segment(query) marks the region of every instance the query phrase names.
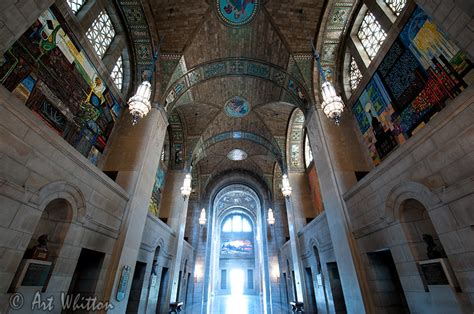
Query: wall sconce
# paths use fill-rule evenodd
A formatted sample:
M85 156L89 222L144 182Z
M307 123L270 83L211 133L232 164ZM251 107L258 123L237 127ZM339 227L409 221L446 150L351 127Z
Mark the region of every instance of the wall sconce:
M274 225L275 224L275 220L273 211L270 207L268 211L268 216L267 221L270 226Z
M206 212L204 208L202 208L199 219L199 223L202 228L206 223L207 221L206 216Z
M273 278L274 278L277 283L279 282L280 276L280 272L279 267L277 263L276 263L274 264L273 264L271 273Z
M195 265L194 274L194 279L195 283L196 283L201 279L203 275L202 268L201 264L197 264Z

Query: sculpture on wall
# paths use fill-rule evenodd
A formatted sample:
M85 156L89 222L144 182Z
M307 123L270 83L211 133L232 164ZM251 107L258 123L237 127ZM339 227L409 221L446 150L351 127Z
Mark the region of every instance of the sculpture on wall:
M423 234L422 236L423 240L427 245L427 255L429 259L433 259L440 258L444 257L442 253L438 248L438 246L434 241L433 237L431 235L427 234Z

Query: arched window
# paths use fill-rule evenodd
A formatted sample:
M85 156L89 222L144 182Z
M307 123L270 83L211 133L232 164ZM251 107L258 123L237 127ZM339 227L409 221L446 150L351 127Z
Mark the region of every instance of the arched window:
M308 167L313 160L313 157L311 149L309 142L309 139L307 135L306 134L305 141L305 146L304 150L305 156L305 166Z
M349 72L349 80L351 91L354 91L358 86L362 78L362 74L354 58L355 57L351 57L351 60Z
M121 92L123 84L123 63L122 56L120 56L117 61L111 73L111 77L114 82L114 83L116 86Z
M86 35L92 45L101 59L110 45L112 41L115 36L115 31L110 18L107 13L103 10L96 19L88 30Z
M364 17L361 25L358 31L357 35L368 56L370 60L373 60L385 39L387 35L373 14L368 10Z
M78 14L77 13L82 7L85 4L86 0L67 0L67 3L71 9L74 14Z
M395 15L399 16L405 6L407 2L406 0L384 0L384 1L387 5L394 13Z
M250 222L245 216L238 214L234 214L225 219L224 224L223 222L222 232L252 232L252 227Z

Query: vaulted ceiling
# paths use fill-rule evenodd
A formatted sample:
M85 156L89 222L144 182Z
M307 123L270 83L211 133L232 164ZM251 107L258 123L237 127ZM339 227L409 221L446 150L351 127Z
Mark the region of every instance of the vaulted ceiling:
M312 104L312 58L310 44L316 37L325 4L325 0L261 0L256 14L248 24L237 26L225 22L218 14L219 0L148 0L147 6L151 9L155 28L164 39L161 48L162 55L158 69L158 98L170 113L178 113L182 123L188 164L193 160L193 166L199 175L208 176L231 170L247 170L264 178L273 174L275 162L283 162L288 123L293 110L298 107L304 110ZM248 101L249 112L239 117L234 117L225 110L226 103L236 95ZM227 156L230 151L237 148L247 152L247 158L242 161L232 161ZM224 0L224 5L239 6L240 0ZM254 1L242 1L252 6ZM199 158L191 157L199 154Z

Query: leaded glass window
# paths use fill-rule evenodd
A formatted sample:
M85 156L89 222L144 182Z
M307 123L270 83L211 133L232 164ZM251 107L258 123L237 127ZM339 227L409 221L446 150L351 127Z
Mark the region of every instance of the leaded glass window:
M399 16L405 6L407 2L406 0L384 0L385 2L392 11L398 16Z
M106 51L110 45L112 41L115 36L115 31L112 24L109 16L105 11L101 11L99 15L93 23L87 32L87 37L101 59L103 57Z
M372 13L368 11L364 17L364 18L357 34L357 35L360 40L371 61L375 57L386 37L386 33L382 28L380 24Z
M119 90L122 90L123 76L123 67L122 56L120 56L117 61L111 73L111 77L114 82L116 86Z
M351 57L351 60L349 72L349 79L350 87L352 91L356 89L359 84L362 77L361 71L359 69L354 57Z
M86 1L87 0L67 0L67 2L69 6L75 15L80 10Z

